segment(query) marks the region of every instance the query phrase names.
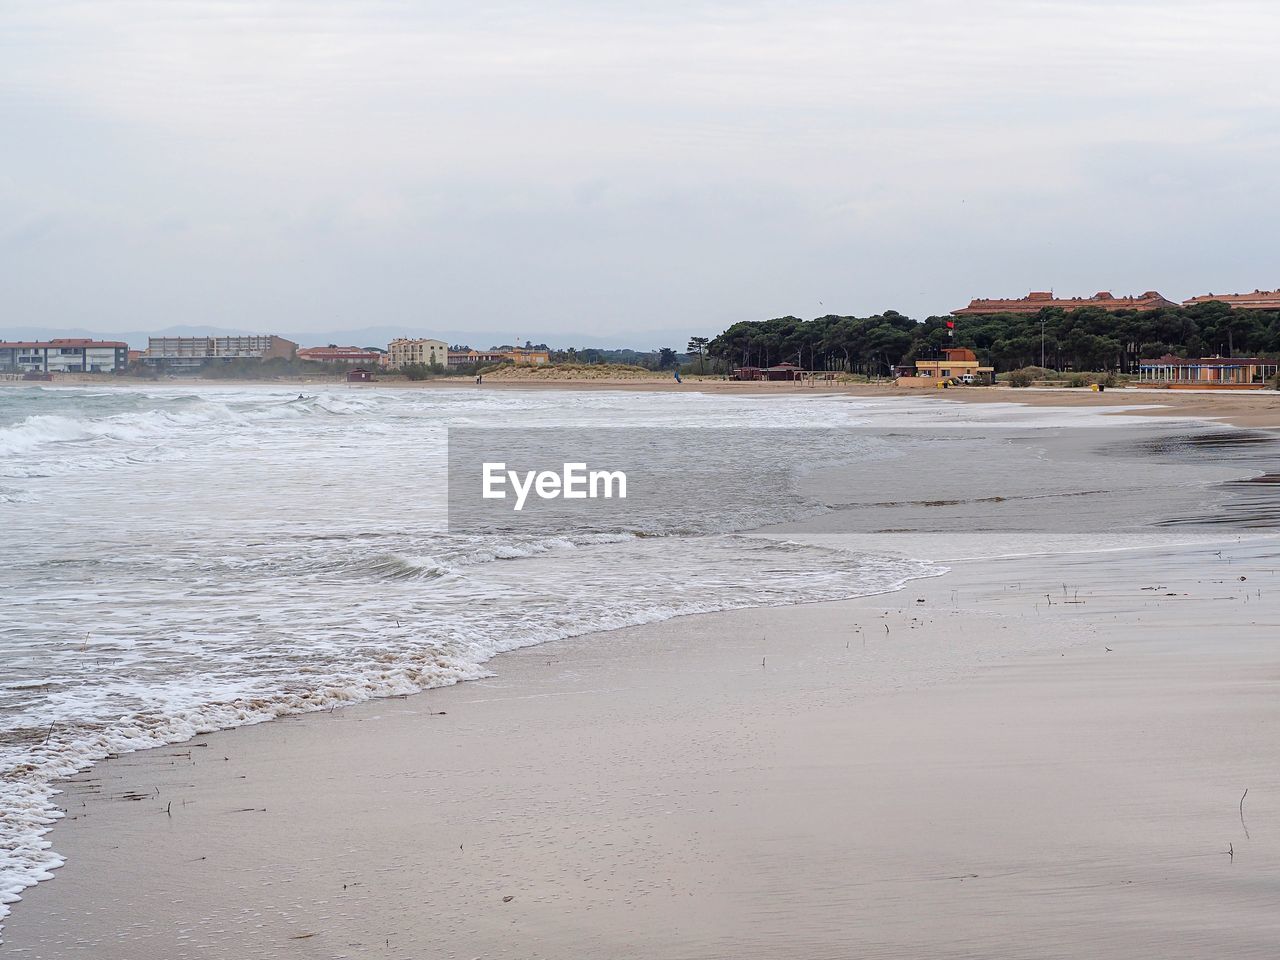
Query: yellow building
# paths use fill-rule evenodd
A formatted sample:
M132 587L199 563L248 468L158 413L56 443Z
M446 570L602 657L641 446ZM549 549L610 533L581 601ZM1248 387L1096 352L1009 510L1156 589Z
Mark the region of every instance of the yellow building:
M919 359L915 361L915 377L933 380L945 380L954 379L969 383L989 383L993 381L994 367L982 366L973 351L966 348L943 349L941 358Z
M550 363L550 351L517 347L507 353L507 357L514 363L518 365L542 365Z
M388 345L386 364L391 368L399 368L412 364L420 364L445 366L448 362L449 346L444 341L426 338L413 339L397 338Z

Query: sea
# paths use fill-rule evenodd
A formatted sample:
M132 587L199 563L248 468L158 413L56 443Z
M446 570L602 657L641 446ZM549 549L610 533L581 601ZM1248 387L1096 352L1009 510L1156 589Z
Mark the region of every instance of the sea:
M780 521L822 530L825 518L856 515L802 475L790 486L740 484L713 523L665 525L657 515L590 530L452 531L448 523L447 439L460 429L707 430L709 436L867 426L936 426L940 420L1012 423L1021 431L1061 422L1005 404L948 406L925 400L886 401L807 393L760 397L648 392L444 388L402 389L360 385L244 386L166 382L152 387L26 386L0 389L0 911L62 863L46 836L57 817L57 781L112 755L187 739L197 734L485 677L494 656L512 649L700 612L873 595L946 571L935 550L860 550L749 532ZM912 476L957 476L956 463L947 457L912 460ZM762 457L807 459L774 440Z

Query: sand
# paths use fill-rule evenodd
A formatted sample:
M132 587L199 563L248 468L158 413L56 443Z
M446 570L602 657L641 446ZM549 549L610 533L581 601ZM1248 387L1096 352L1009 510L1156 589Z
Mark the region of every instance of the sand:
M951 573L878 598L698 616L523 650L497 659L492 680L219 734L105 763L72 781L62 800L69 812L51 838L70 859L53 880L28 891L6 926L6 955L28 958L639 957L1149 958L1274 957L1280 948L1280 703L1277 699L1280 556L1272 542L956 563Z

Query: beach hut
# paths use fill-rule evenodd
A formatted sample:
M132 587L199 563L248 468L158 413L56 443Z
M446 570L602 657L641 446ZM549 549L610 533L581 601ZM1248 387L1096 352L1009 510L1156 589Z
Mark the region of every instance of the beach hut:
M363 382L370 382L374 379L371 371L362 367L356 367L346 373L346 381L350 383Z
M795 365L785 362L768 367L763 370L761 379L772 381L788 381L801 379L805 371Z

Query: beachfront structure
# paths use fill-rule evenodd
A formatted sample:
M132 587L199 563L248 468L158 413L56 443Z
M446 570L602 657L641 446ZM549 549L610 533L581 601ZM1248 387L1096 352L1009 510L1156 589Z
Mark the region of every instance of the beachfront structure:
M790 381L803 379L808 372L790 363L785 362L767 367L744 366L734 370L735 379L746 381Z
M1252 293L1232 294L1209 294L1192 297L1183 301L1183 306L1192 306L1197 304L1218 301L1226 304L1234 309L1245 310L1267 310L1280 311L1280 289L1272 291L1266 290L1256 290Z
M0 372L17 373L110 373L124 371L128 363L129 346L125 342L72 338L63 338L46 341L0 341Z
M348 371L345 378L347 382L372 382L374 378L372 372L368 369L361 367L357 367Z
M994 367L982 365L973 351L967 348L948 348L940 351L932 357L915 360L914 377L938 381L955 379L967 382L990 383L994 378Z
M1262 358L1226 358L1218 356L1204 358L1186 359L1167 354L1157 359L1142 359L1139 363L1139 381L1146 384L1186 388L1263 389L1280 373L1280 361Z
M509 358L505 352L493 350L489 351L481 351L468 348L460 350L450 350L448 354L448 365L453 367L465 365L483 363L499 363L506 362Z
M448 364L449 345L444 341L428 338L397 338L389 343L386 361L386 365L391 368L400 368L413 364L438 365L442 367Z
M207 363L244 360L294 359L298 344L276 335L231 335L227 336L207 336L149 337L147 350L143 354L143 361L149 365L172 371L197 370Z
M479 351L469 348L450 350L448 354L448 366L456 366L483 363L513 363L517 365L542 365L550 363L550 352L544 349L515 347L509 350L499 350Z
M352 346L305 347L297 350L297 359L326 363L349 363L378 366L382 360L383 352L375 349L365 349Z
M508 352L508 358L517 365L542 365L550 363L550 353L546 350L517 347Z
M976 316L1011 313L1016 314L1034 314L1045 308L1057 308L1072 310L1094 307L1113 312L1129 310L1140 311L1149 311L1165 307L1179 306L1154 291L1147 291L1139 296L1114 297L1110 292L1102 291L1091 297L1057 298L1052 292L1034 291L1022 298L1012 299L973 299L967 307L952 311L954 316Z

